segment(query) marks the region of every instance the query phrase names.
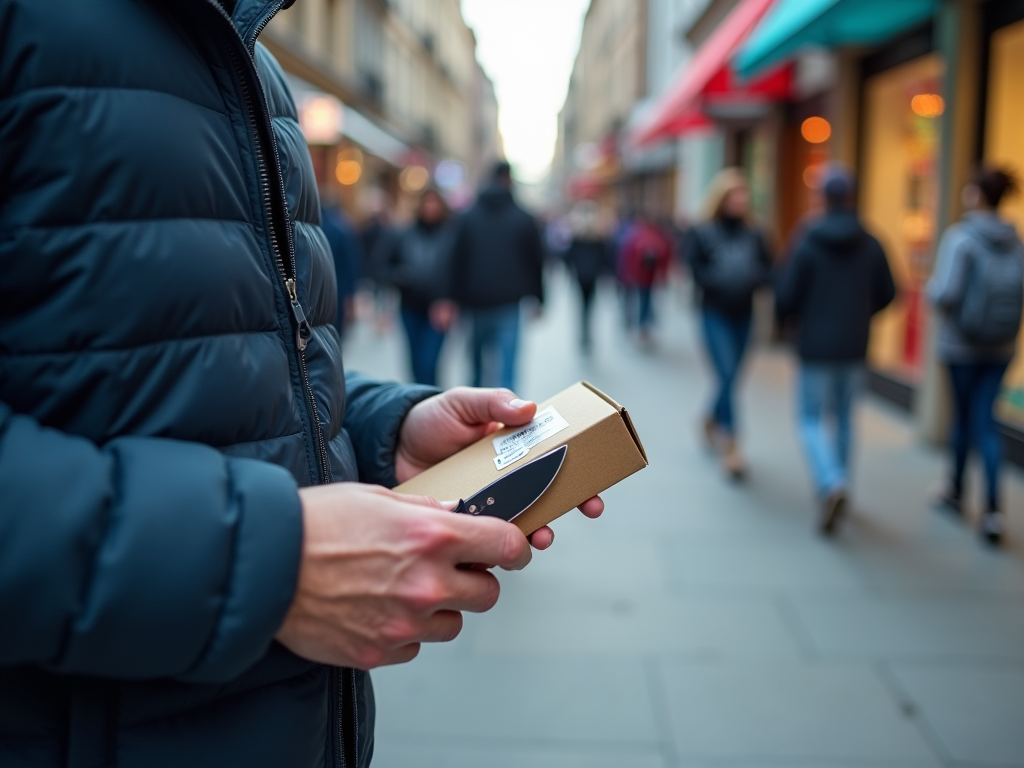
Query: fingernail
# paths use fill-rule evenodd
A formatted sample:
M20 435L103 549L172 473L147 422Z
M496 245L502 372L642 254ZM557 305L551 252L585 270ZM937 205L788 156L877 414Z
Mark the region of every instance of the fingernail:
M515 399L510 400L508 404L509 406L517 409L525 406L529 404L529 402L518 398L513 398Z
M459 502L456 500L451 500L447 501L439 501L440 506L453 508L457 506Z

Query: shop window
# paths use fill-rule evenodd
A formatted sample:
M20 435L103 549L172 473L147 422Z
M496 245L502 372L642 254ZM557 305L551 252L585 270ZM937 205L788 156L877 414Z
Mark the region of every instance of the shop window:
M939 133L944 105L940 96L943 64L937 54L929 54L868 77L864 86L864 109L863 160L860 201L864 221L885 247L900 292L898 301L876 318L869 357L872 366L912 384L920 381L926 341L924 287L929 276L936 235L935 228L937 210Z
M991 40L984 156L987 163L1008 167L1016 173L1018 180L1024 181L1024 140L1021 135L1024 124L1024 101L1021 97L1021 77L1024 72L1024 20L996 30ZM1004 389L1000 404L1001 415L1016 426L1024 427L1024 333L1022 335L1019 352L1004 382ZM1002 205L999 213L1015 223L1019 233L1024 234L1024 194L1019 194Z

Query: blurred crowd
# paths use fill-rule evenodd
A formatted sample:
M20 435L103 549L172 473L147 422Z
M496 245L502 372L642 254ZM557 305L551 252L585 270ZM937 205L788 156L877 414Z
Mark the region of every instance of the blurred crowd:
M377 321L388 323L390 295L398 296L398 312L407 338L411 378L418 383L436 385L441 349L457 315L467 322L473 385L514 388L521 323L543 311L545 264L560 263L573 275L579 298L579 349L585 357L593 352L593 303L600 282L615 283L626 337L645 350L654 346L655 292L675 273L688 276L699 311L701 338L716 384L701 427L701 440L719 456L725 476L736 482L745 478L746 466L739 438L736 392L752 333L758 295L774 298L773 336L794 344L798 359L798 429L820 510L818 527L825 536L835 534L847 510L854 436L853 408L864 381L872 317L895 300L896 288L883 246L864 226L855 209L856 178L841 165L830 165L821 178L819 205L780 250L753 218L749 183L740 169L726 168L709 185L702 220L686 225L654 217L641 210L622 210L612 217L592 200L580 200L564 213L540 221L522 209L515 200L510 166L500 162L472 206L454 214L439 190L430 186L419 196L411 223L392 226L383 208L374 211L358 232L335 207L324 207L324 228L334 252L341 298L337 322L341 334L352 321L357 290L373 295ZM935 505L957 516L965 516L965 467L972 448L981 456L987 477L979 531L986 542L999 543L1006 525L998 494L1001 441L993 413L1000 382L1013 355L1024 302L1024 249L1013 225L998 217L999 204L1018 190L1013 174L998 168L978 168L963 193L968 213L943 237L929 294L940 321L937 356L948 370L954 404L951 471Z

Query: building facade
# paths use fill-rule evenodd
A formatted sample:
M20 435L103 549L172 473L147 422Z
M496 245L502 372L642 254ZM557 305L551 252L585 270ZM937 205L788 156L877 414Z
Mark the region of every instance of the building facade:
M431 172L444 164L438 179L456 198L472 187L500 151L494 90L476 59L476 39L463 19L458 0L302 0L276 16L261 37L291 76L320 183L333 187L348 208L357 208L361 190L381 188L396 198L418 191L428 178L419 169Z

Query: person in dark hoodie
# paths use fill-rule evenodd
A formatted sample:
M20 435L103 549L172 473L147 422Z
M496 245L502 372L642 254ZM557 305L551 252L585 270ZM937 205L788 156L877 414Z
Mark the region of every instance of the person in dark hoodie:
M452 255L453 297L459 306L466 309L472 323L471 344L474 387L486 381L496 386L513 388L520 324L520 303L526 297L534 297L540 306L543 302L543 246L539 228L533 217L517 205L512 194L511 168L506 161L495 165L490 184L481 191L476 202L458 221Z
M451 231L447 204L438 190L432 187L423 192L419 200L415 221L407 227L382 237L379 247L383 249L375 258L388 282L399 290L401 305L401 315L408 339L411 369L415 383L435 386L437 382L437 367L446 333L454 318L454 306L449 298L451 290Z
M807 225L795 241L791 256L777 283L776 306L781 323L792 319L799 323L797 350L801 362L798 388L800 433L821 507L818 528L827 536L833 534L846 510L853 426L852 408L862 380L872 317L895 298L895 284L883 249L877 240L865 230L853 207L855 181L849 172L835 165L825 172L821 185L826 209L824 215Z
M594 202L588 200L577 203L571 214L572 235L564 259L575 275L579 287L581 300L580 331L580 350L585 355L590 355L592 348L591 315L598 279L611 270L611 250L609 242L600 229L600 214Z
M1016 350L1024 297L1024 246L1014 226L998 217L998 205L1017 190L1017 181L1006 170L980 167L962 192L967 214L945 231L940 244L935 268L927 293L939 316L937 356L948 368L953 391L954 415L952 434L953 463L950 483L939 499L942 506L959 516L963 514L964 471L972 442L982 455L987 478L987 505L981 519L980 533L990 544L1000 543L1005 531L1005 517L999 503L999 472L1001 461L1001 438L992 414L1004 374Z

